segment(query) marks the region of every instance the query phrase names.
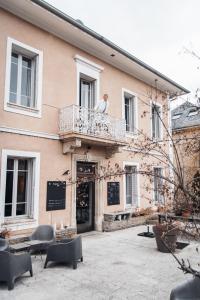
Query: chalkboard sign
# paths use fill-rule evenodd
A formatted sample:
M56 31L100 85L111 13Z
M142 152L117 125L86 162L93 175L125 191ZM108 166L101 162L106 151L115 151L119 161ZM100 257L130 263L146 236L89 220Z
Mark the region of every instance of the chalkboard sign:
M119 182L108 182L107 185L107 204L110 205L116 205L120 204L119 191Z
M61 210L65 209L66 190L66 182L64 181L48 181L47 184L47 197L46 210L48 211L57 210Z

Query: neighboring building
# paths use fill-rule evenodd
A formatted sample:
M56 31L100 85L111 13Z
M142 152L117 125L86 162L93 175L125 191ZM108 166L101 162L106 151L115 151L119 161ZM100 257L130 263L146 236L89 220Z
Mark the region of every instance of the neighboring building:
M180 161L183 172L184 180L188 182L191 181L194 175L200 168L200 108L196 105L195 105L188 101L187 101L173 110L172 111L172 125L173 135L174 141L179 141L177 144L177 148Z
M164 200L155 189L161 183L153 182L154 189L149 195L144 188L145 179L135 172L140 169L141 157L133 148L127 147L130 141L138 138L138 131L157 140L161 140L164 134L162 125L152 106L152 99L157 101L156 108L163 117L166 127L170 126L170 116L162 111L164 105L168 107L170 96L187 93L188 91L160 73L88 28L43 1L37 0L0 0L0 61L1 65L0 88L0 148L1 154L0 163L1 173L0 184L0 223L18 233L29 230L40 224L50 224L61 223L67 226L77 228L79 232L91 230L101 230L104 213L119 211L149 206L149 200L157 203ZM91 176L108 165L108 158L111 165L118 163L120 167L132 171L125 176L115 179L83 183L79 185L71 184L65 186L68 172L74 182L78 178ZM94 107L106 92L109 97L108 115L94 112ZM165 172L164 166L155 164L155 174ZM155 162L146 158L146 163L151 165ZM141 115L147 111L146 118ZM149 98L149 90L153 96Z

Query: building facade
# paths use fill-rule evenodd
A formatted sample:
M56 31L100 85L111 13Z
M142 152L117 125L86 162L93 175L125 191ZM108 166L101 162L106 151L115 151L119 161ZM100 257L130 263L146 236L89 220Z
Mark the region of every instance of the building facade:
M172 111L172 127L173 137L174 141L177 141L176 146L177 144L177 149L181 167L184 178L184 181L186 184L190 182L192 183L193 178L196 173L200 171L200 107L188 101L187 101L173 110ZM177 164L176 160L175 162L176 166Z
M0 2L0 57L1 65L0 88L0 164L1 171L0 184L0 224L18 234L30 230L40 224L56 224L77 228L79 232L91 230L102 230L102 223L104 214L118 211L133 210L137 207L148 207L150 199L153 204L161 200L153 188L150 192L144 189L146 179L136 172L144 161L148 165L154 165L153 161L143 157L134 150L134 141L139 141L141 134L160 141L165 134L162 123L154 112L155 103L166 127L170 129L170 114L162 108L168 107L171 96L189 92L171 80L88 28L42 1L25 0L21 1L8 0ZM78 179L91 177L102 173L116 164L122 169L131 171L126 175L93 181L89 180L76 184ZM94 109L96 104L104 94L108 94L109 105L107 113L99 113ZM164 166L155 163L155 172L168 172Z

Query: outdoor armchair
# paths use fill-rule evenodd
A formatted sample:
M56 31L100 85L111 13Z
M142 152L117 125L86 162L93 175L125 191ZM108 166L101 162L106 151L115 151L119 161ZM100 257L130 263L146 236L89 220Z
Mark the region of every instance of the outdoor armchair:
M39 225L29 238L29 240L34 241L34 240L41 241L41 243L36 245L32 246L32 249L36 251L43 251L48 249L49 245L55 242L55 232L53 226L49 225Z
M0 281L4 281L7 282L8 288L8 290L12 290L14 287L14 282L16 278L29 271L31 276L33 276L32 268L32 264L30 254L27 253L19 255L15 255L9 252L5 251L1 251L0 254Z
M46 260L44 266L44 268L46 268L49 261L60 263L67 263L72 264L74 270L75 269L77 268L77 262L79 261L83 261L82 250L82 243L81 236L78 237L72 240L67 239L57 243L49 246L47 250L47 255Z
M9 245L7 240L2 238L0 238L0 251L9 251Z

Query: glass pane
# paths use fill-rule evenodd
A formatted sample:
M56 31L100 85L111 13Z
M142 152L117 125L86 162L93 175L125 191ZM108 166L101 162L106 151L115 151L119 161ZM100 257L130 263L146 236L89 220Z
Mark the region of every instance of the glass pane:
M17 202L26 202L26 189L27 177L27 173L25 172L20 171L18 172L18 176L17 193Z
M5 203L12 203L12 199L13 187L13 171L7 171L6 178L6 188Z
M18 54L14 53L12 53L11 60L12 63L14 63L18 64Z
M26 204L24 203L22 204L17 204L16 210L16 214L17 216L20 215L25 215L26 213Z
M24 67L22 67L21 90L21 103L22 105L30 107L31 91L31 69L28 69Z
M28 170L28 162L29 161L20 159L19 161L18 159L18 170Z
M130 116L129 118L130 112L129 99L127 98L125 98L125 113L126 127L126 131L130 131Z
M12 93L10 100L10 102L15 103L16 103L17 86L18 74L18 61L17 57L16 57L12 55L11 64L10 82L10 93Z
M12 103L16 103L17 101L17 94L15 93L10 92L9 102Z
M22 65L27 68L31 68L32 60L28 58L24 57L22 57Z
M13 170L14 168L14 159L7 159L7 170Z
M12 214L12 205L5 205L4 216L6 217L10 217Z

